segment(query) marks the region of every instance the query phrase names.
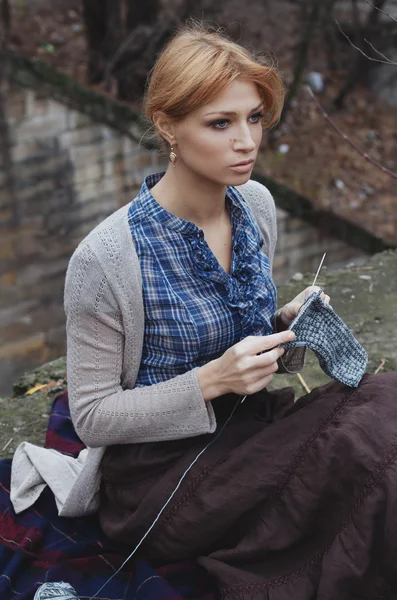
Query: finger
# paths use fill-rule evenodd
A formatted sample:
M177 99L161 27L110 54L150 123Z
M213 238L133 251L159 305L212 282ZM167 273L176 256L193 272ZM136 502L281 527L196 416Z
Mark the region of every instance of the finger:
M261 336L260 348L259 352L269 351L274 348L278 348L280 345L294 340L296 336L295 333L287 329L287 330L277 333L266 336Z
M276 347L284 343L294 340L296 336L291 330L286 330L281 332L264 336L249 336L243 339L236 347L238 349L238 353L255 355L259 353Z
M271 375L266 375L262 380L262 378L258 381L256 383L256 391L258 391L262 390L270 384L273 378L273 374L269 374Z
M305 289L303 292L304 301L305 301L314 293L322 292L322 288L321 288L318 286L310 286L306 288Z
M270 367L273 365L277 365L277 361L285 352L284 348L280 347L277 347L264 353L256 355L253 359L252 365L254 369L262 369Z
M310 286L305 290L308 292L308 296L309 295L313 293L317 293L321 291L321 292L323 291L321 287L317 286Z
M269 375L262 376L259 378L250 382L250 384L246 386L246 394L249 395L253 394L267 387L272 380L273 376L273 374L269 374Z

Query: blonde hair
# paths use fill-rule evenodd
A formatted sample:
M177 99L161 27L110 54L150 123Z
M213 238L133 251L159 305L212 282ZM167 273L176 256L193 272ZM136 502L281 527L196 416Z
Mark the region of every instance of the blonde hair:
M175 120L180 119L210 101L236 79L241 78L255 83L264 105L263 127L270 127L278 121L282 110L284 95L284 88L279 74L276 68L267 64L263 58L254 55L219 32L206 29L200 24L195 23L184 27L174 35L160 54L150 74L144 100L144 113L147 119L153 123L153 116L156 111L162 111Z

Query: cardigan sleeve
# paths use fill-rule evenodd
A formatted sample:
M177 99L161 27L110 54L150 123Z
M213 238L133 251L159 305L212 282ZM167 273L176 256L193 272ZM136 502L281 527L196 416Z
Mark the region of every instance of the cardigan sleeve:
M216 431L216 420L212 405L204 401L195 369L167 381L149 386L123 390L124 350L125 339L122 312L100 263L87 242L78 248L70 261L65 282L65 310L67 318L67 373L69 400L72 420L78 435L87 446L94 447L133 443L169 440L196 436ZM140 363L141 347L137 334L137 363Z

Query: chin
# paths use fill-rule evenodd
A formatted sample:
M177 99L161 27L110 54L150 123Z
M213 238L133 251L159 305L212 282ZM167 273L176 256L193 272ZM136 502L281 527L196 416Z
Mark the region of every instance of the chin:
M211 181L217 184L224 186L237 186L242 185L250 180L252 174L252 170L247 173L228 173L223 176L217 177L215 176L210 178Z
M250 180L252 173L252 171L247 173L241 174L236 173L231 176L228 177L228 181L225 185L237 186L242 185L246 183Z

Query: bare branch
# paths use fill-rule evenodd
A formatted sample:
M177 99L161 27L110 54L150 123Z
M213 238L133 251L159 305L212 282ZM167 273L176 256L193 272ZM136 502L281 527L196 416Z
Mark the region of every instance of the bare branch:
M352 42L350 38L342 29L338 21L335 18L335 21L340 31L343 35L348 41L350 45L361 53L364 57L373 62L390 65L396 64L394 62L389 59L385 60L382 60L371 57L367 54L359 47Z
M379 169L384 173L390 176L395 179L397 179L397 173L392 172L370 156L352 141L345 135L331 118L322 106L315 95L310 87L306 85L306 88L320 111L324 117L330 124L337 133L366 160L375 166Z
M393 61L390 59L376 48L375 47L370 41L364 38L364 40L373 50L375 52L379 55L383 57L387 63L388 64L395 66L397 66L397 62Z
M373 5L369 0L365 0L365 2L373 8L377 10L388 17L393 21L397 23L397 19L393 17L393 16L379 8Z

